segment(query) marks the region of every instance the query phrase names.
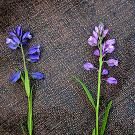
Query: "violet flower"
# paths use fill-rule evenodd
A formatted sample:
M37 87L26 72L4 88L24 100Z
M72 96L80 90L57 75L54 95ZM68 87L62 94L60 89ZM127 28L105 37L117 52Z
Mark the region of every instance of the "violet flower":
M107 66L113 67L114 66L118 66L118 60L113 59L109 59L109 60L105 62L109 65Z
M117 84L117 80L113 77L110 77L106 79L107 83L112 84Z
M88 70L86 71L93 69L95 69L94 65L88 62L86 62L83 66L85 70Z
M35 79L39 80L44 78L44 74L39 72L37 72L29 74L31 75L33 79Z
M97 46L97 47L96 51L95 49L93 53L94 55L99 57L100 55L100 49L98 45L100 38L105 39L103 40L102 41L102 56L104 59L106 55L113 52L115 49L114 44L116 43L115 39L107 39L107 41L105 37L107 36L107 35L109 31L107 28L106 30L104 26L101 22L99 25L100 26L95 26L95 30L93 31L93 35L89 37L91 38L88 39L88 44L93 47L93 46ZM109 65L108 66L112 67L114 66L118 66L118 60L114 59L110 59L106 61L103 62L105 62ZM96 69L92 63L86 62L88 63L86 63L83 65L84 69L88 71L92 69ZM108 75L109 71L107 69L103 69L102 71L102 75ZM113 81L112 76L111 78L110 77L107 82L109 83L109 82L111 83L111 79L112 79L112 82ZM112 83L113 84L116 84L116 80L115 83Z
M17 72L13 74L10 78L10 82L13 83L14 83L20 79L21 75L21 71L17 71Z
M40 45L36 46L33 46L28 50L29 58L28 60L33 63L33 62L37 62L39 60L40 56Z
M28 40L32 38L32 34L31 36L30 32L23 33L25 32L22 31L22 27L21 26L17 26L16 29L10 32L9 31L9 36L10 37L6 38L6 43L10 49L14 50L20 47L20 44L25 45L26 45Z
M103 75L108 75L109 71L107 69L103 69L102 74Z

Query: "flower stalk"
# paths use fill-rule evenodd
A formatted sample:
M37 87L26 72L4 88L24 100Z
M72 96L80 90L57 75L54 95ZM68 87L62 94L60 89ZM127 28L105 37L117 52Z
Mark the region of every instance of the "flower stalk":
M27 124L29 135L32 135L33 128L32 107L32 89L30 83L30 77L34 78L32 79L37 79L39 80L44 78L44 74L40 72L29 73L29 72L26 65L26 60L24 52L23 47L27 45L28 43L27 41L33 38L30 32L28 31L24 33L21 26L17 26L13 31L9 33L9 37L7 38L6 39L6 43L10 49L14 50L19 49L21 49L22 56L23 62L23 67L24 67L23 71L19 70L19 68L17 68L17 72L13 74L10 78L10 82L13 83L17 82L20 78L21 79L23 83L25 88L26 94L28 101L28 106L27 114L28 112L27 120ZM30 63L38 62L38 61L40 57L40 45L35 45L31 47L30 47L27 54L29 55L29 59L27 59Z
M28 127L29 135L32 135L33 126L32 113L32 89L30 89L30 82L28 74L28 70L27 70L25 57L24 52L22 45L21 43L20 47L21 45L21 49L23 60L24 70L25 76L24 81L25 89L28 99L28 114L27 123Z
M101 78L102 68L103 62L102 57L103 59L102 52L102 39L100 36L99 41L99 48L100 52L99 63L98 78L98 84L97 97L96 113L96 135L100 134L99 133L98 130L99 130L98 126L99 128L99 106L100 98L101 84Z
M115 39L108 39L108 35L107 37L109 31L107 28L106 30L104 26L101 22L98 27L96 25L95 27L95 31L94 29L93 34L88 40L88 44L93 47L97 47L93 54L97 57L98 57L99 62L98 67L98 77L97 84L98 82L97 92L96 103L95 105L95 101L91 93L86 86L79 78L75 78L81 85L89 100L89 101L92 105L95 111L95 117L96 115L95 122L95 126L92 131L92 135L104 135L105 130L107 123L109 112L111 108L112 104L112 101L109 102L106 107L104 113L104 115L101 128L99 130L99 115L100 101L101 83L101 79L105 81L109 84L117 84L117 79L116 79L113 77L108 77L107 79L107 75L109 75L109 73L108 69L104 68L102 69L103 64L106 64L111 67L118 66L118 60L112 58L106 61L104 60L106 56L107 55L111 53L115 50L115 45L114 47L115 41ZM83 66L85 70L90 71L88 70L93 70L97 71L97 65L95 68L94 64L90 63L91 62L86 62Z

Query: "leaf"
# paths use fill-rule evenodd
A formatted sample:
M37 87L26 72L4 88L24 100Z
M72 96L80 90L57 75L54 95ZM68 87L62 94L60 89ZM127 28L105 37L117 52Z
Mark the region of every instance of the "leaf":
M27 70L23 71L25 72L25 87L26 93L29 98L30 95L30 82L28 74L28 71Z
M95 135L95 127L92 132L92 135Z
M110 101L107 106L105 110L104 118L103 118L101 130L100 135L104 135L105 130L107 123L109 112L112 106L112 101Z
M80 83L83 88L83 89L85 92L89 100L95 109L96 109L95 103L93 98L91 94L86 86L79 78L75 77L73 77L77 80L76 81Z

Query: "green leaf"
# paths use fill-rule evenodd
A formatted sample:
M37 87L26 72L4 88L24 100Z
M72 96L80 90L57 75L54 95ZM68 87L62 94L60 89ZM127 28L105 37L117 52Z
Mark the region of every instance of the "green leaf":
M92 135L95 135L95 127L92 132Z
M83 88L83 89L85 92L89 100L95 109L96 109L95 103L93 98L91 94L86 86L79 78L75 77L73 77L77 80L76 81L80 83Z
M23 71L25 72L25 83L24 81L26 93L29 98L30 94L30 82L28 74L28 71L27 70Z
M105 130L107 123L109 112L112 106L112 101L110 101L107 106L105 110L104 118L103 118L101 130L100 135L104 135Z

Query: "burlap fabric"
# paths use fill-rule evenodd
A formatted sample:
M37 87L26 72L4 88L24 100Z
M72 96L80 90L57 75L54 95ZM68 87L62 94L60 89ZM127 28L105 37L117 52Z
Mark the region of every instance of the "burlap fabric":
M91 34L94 27L96 25L101 21L111 30L111 37L112 37L117 39L116 50L110 57L119 58L119 66L115 68L110 68L110 75L118 78L118 86L111 86L105 83L103 85L101 95L101 103L100 116L101 120L106 103L110 100L113 100L113 107L111 110L106 132L105 135L135 135L135 1L133 0L1 0L0 3L0 135L22 135L20 123L24 125L26 124L27 112L27 99L21 83L19 82L14 85L9 83L9 77L11 73L13 73L16 67L22 67L22 61L20 51L11 51L5 43L5 38L8 36L8 32L18 24L22 25L25 30L29 29L33 33L34 37L30 44L30 46L37 43L41 45L42 51L41 59L38 63L29 65L29 69L32 71L41 71L46 74L46 78L41 81L33 81L34 86L33 99L34 135L90 135L95 123L95 116L94 111L88 101L81 87L72 77L75 75L84 81L95 97L96 96L97 78L97 73L84 71L82 66L85 61L90 61L98 66L98 60L92 55L93 49L87 45L87 40Z

